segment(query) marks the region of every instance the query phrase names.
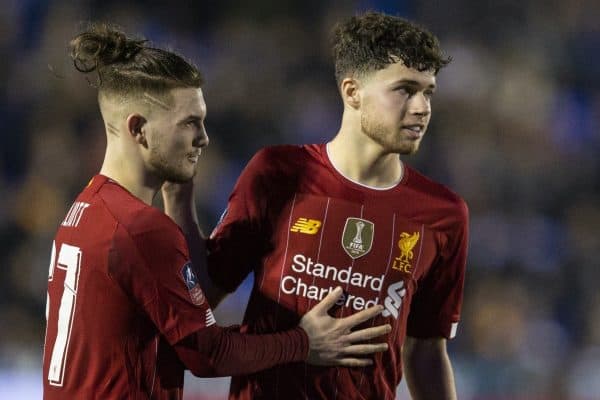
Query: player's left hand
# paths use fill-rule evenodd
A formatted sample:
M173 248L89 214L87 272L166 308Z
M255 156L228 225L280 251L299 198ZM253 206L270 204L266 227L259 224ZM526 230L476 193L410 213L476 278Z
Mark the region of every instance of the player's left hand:
M379 315L384 308L379 304L344 318L333 318L328 313L338 300L344 291L338 286L310 311L304 315L299 324L306 332L309 338L309 351L307 362L314 365L360 367L372 364L372 359L364 357L360 357L387 350L388 346L386 342L371 344L359 343L391 332L391 326L388 324L352 331L353 327Z

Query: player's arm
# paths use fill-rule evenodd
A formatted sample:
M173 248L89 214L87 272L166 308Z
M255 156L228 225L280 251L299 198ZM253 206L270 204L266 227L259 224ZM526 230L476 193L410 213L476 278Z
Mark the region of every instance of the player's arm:
M464 201L457 199L454 220L446 232L438 232L439 242L443 244L438 261L418 283L418 289L413 297L407 323L407 335L402 352L402 357L407 384L414 399L457 399L452 367L446 349L447 339L452 339L456 334L461 312L466 264L468 236L468 210Z
M452 367L446 348L446 339L441 337L431 338L418 338L407 336L402 349L402 353L403 367L406 381L413 400L429 399L454 400L457 398Z
M271 249L271 229L269 216L276 213L289 196L288 189L281 184L280 170L275 167L272 155L266 150L260 150L250 161L239 176L229 197L226 210L209 238L204 237L198 229L198 220L195 212L193 183L181 184L166 183L162 189L166 212L180 227L186 235L191 258L199 272L201 285L206 290L211 306L216 307L226 294L235 291L248 275L259 266L265 256Z
M130 237L130 232L122 228L118 245L109 254L109 272L112 279L134 298L166 339L176 350L182 362L194 373L204 376L243 374L267 368L274 365L301 360L320 365L362 366L372 363L367 355L387 349L387 343L367 344L360 343L390 332L390 325L351 331L354 327L378 315L382 311L382 306L375 306L345 318L332 318L328 313L342 295L342 288L337 288L301 318L298 328L285 332L262 335L248 335L229 329L209 329L214 323L214 317L191 264L185 239L160 210L148 208L134 218L137 224L130 230L136 233Z
M260 335L244 334L232 328L222 328L214 325L195 332L176 343L174 347L183 363L197 376L227 376L253 373L279 364L304 361L316 365L346 366L353 367L370 365L372 361L368 356L373 353L387 350L387 343L365 344L356 344L388 333L391 329L390 324L353 331L352 328L378 315L382 311L380 306L370 308L345 318L333 318L327 313L343 293L341 288L337 288L305 315L297 328L284 332Z
M178 184L168 182L163 185L162 190L165 212L182 230L185 236L189 248L190 256L196 268L196 272L202 288L210 304L215 308L223 299L228 294L214 284L208 273L207 262L206 238L200 227L196 210L193 192L194 188L193 181L188 183Z

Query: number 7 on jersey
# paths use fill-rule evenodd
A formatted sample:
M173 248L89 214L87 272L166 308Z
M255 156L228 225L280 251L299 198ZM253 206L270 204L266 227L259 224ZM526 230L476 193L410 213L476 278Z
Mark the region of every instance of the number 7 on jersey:
M64 287L58 312L57 336L54 342L48 375L47 379L51 385L58 386L62 386L67 355L68 346L73 323L73 318L75 311L77 290L81 260L81 251L79 247L66 244L62 244L56 259L56 246L53 241L49 272L49 281L54 280L54 268L66 270L66 274L64 280ZM48 322L50 299L47 299L46 318Z

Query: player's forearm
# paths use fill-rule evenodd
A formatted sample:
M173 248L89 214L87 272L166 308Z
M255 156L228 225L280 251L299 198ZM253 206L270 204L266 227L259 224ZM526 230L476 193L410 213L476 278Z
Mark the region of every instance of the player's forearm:
M258 335L244 334L230 328L222 328L215 325L204 329L188 337L181 342L175 345L177 353L186 366L194 375L207 377L240 375L252 373L285 363L305 361L308 353L309 341L305 332L300 327L288 331L271 334Z
M402 353L404 375L413 400L431 399L450 400L456 400L457 398L452 367L446 350L445 339L438 338L432 339L421 339L407 338Z
M224 297L226 293L214 285L208 274L206 243L206 238L200 227L198 220L193 193L193 186L182 186L168 190L163 189L164 211L181 228L185 235L189 250L191 259L194 265L200 284L211 307L215 308Z
M200 285L208 301L212 308L216 308L226 295L226 293L217 287L213 282L208 273L207 258L206 240L203 238L199 228L185 231L184 232L189 249L191 259L196 268Z
M163 187L162 193L165 213L175 221L186 234L194 232L198 234L204 240L204 236L200 229L196 210L192 184L183 184L179 185L171 184L167 187Z

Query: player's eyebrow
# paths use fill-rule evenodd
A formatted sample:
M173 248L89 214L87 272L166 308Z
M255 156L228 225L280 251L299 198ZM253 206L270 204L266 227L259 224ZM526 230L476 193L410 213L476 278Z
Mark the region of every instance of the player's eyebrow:
M199 115L193 114L191 114L183 118L179 121L179 123L186 122L201 122L203 121L203 117Z
M146 92L145 91L143 95L147 101L164 109L168 111L172 108L167 104L159 99L153 96Z
M406 84L412 86L416 86L421 87L424 85L420 82L415 80L409 79L402 79L400 80L395 81L390 85ZM435 89L436 87L435 83L433 83L426 86L429 89Z

